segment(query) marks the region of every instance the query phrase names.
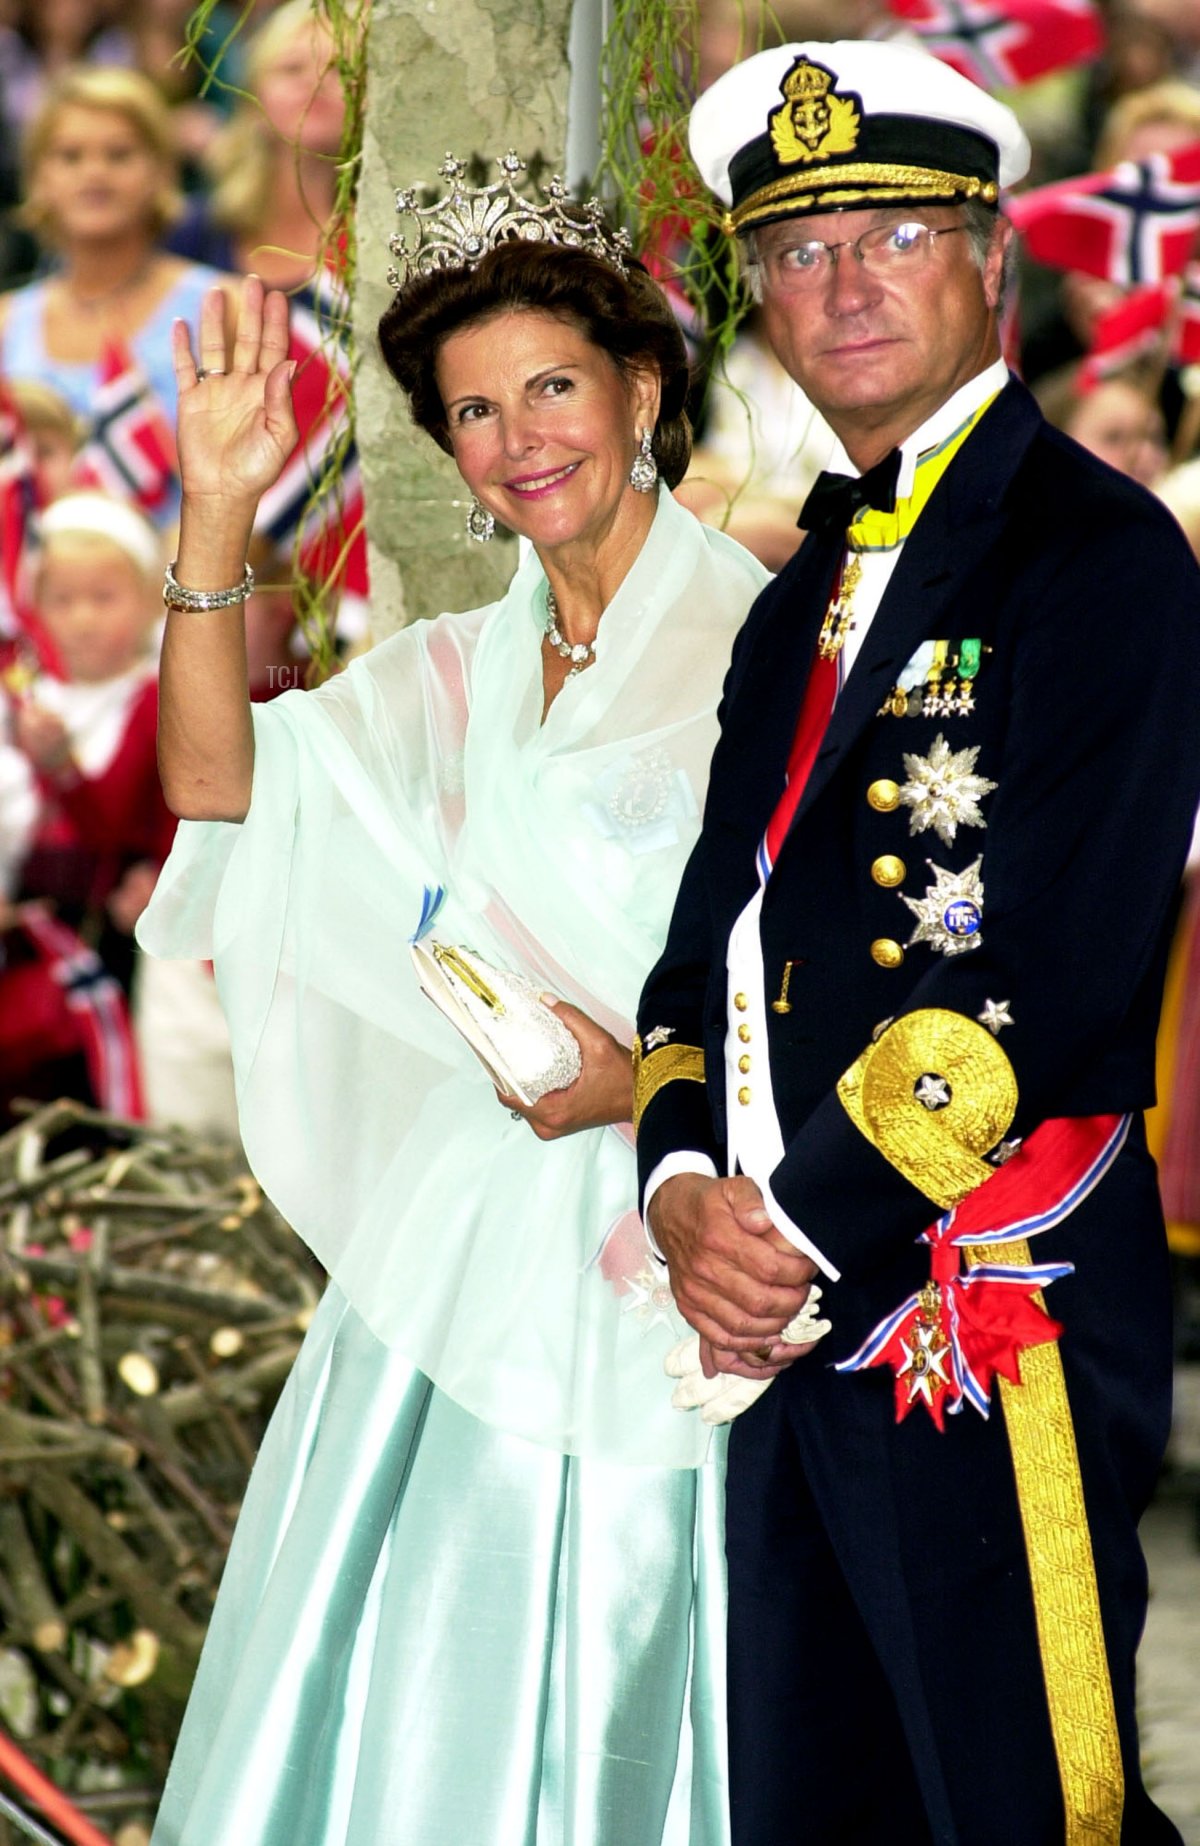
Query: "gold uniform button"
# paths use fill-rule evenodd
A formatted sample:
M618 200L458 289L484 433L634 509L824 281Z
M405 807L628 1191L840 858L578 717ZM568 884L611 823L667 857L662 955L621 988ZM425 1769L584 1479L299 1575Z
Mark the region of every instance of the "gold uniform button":
M879 966L890 969L899 967L904 958L904 948L894 939L881 938L873 940L870 946L870 952L873 959Z
M748 1004L747 998L744 992L737 992L734 997L734 1006L738 1011L743 1012L747 1010Z
M738 1061L738 1069L740 1073L744 1074L748 1073L751 1068L751 1057L747 1054L743 1054Z
M900 802L900 788L894 780L883 778L872 782L867 791L867 802L875 811L884 813L894 811Z
M746 1043L750 1042L752 1035L750 1027L744 1023L738 1026L737 1036L741 1042Z
M749 1087L743 1086L738 1090L738 1101L740 1105L747 1106L751 1100L751 1091Z
M871 877L879 886L890 889L899 886L906 876L907 868L904 861L896 855L887 854L876 857L871 866Z

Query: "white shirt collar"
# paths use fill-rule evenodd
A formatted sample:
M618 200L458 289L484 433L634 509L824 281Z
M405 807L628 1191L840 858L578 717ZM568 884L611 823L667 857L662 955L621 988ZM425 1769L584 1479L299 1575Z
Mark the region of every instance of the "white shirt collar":
M906 498L912 490L917 460L921 454L945 441L985 403L1009 382L1008 366L1003 359L997 359L953 393L901 446L901 466L897 484L897 498ZM827 468L856 477L862 472L851 462L840 441L835 441Z

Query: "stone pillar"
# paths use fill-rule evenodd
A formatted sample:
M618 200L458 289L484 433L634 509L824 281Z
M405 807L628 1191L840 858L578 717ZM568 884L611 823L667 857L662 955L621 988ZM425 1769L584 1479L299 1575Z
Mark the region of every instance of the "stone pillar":
M359 201L355 332L361 357L355 392L371 551L373 636L376 640L419 617L478 606L501 594L516 565L516 542L497 537L483 547L465 536L466 492L451 462L410 421L405 402L378 357L374 330L387 301L388 239L396 228L394 193L399 186L433 181L443 154L496 156L513 147L525 155L540 150L551 169L565 167L572 0L373 0L368 43L368 92Z

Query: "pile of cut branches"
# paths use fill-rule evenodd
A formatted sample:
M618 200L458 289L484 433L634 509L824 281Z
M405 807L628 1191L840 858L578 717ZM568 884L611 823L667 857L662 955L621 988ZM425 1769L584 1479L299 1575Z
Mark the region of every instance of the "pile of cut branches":
M218 1585L236 1514L261 1434L320 1294L321 1273L232 1152L185 1133L114 1120L71 1102L40 1108L0 1138L0 1726L79 1806L132 1839L157 1798Z

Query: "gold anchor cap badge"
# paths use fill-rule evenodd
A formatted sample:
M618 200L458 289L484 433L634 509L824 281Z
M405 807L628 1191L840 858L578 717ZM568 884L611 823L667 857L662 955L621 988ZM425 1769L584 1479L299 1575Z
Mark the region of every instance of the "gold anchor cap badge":
M784 166L813 161L852 151L858 140L861 117L856 97L836 95L836 74L801 55L780 85L785 101L767 117L775 157Z

